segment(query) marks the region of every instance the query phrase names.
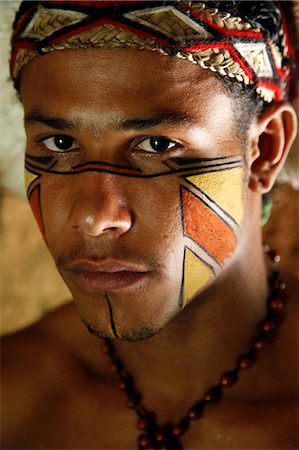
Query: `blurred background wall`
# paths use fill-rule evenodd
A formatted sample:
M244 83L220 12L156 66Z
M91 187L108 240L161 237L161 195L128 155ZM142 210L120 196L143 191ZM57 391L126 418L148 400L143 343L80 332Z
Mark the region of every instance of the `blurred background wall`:
M0 146L0 219L1 269L1 333L13 332L34 322L50 311L71 300L70 294L59 276L37 228L30 209L25 198L23 175L23 158L25 137L22 126L22 109L9 81L8 63L9 57L9 40L11 25L19 0L0 1L0 129L1 133ZM282 257L282 266L299 278L299 142L297 137L286 166L280 177L280 183L273 193L273 210L270 220L264 228L264 241L279 251ZM299 100L297 95L295 106L299 111Z
M40 318L47 312L70 300L70 293L60 278L43 241L25 197L23 167L23 160L25 136L22 125L22 108L9 81L9 43L11 26L19 1L9 0L0 2L0 168L0 214L1 282L0 286L1 304L1 316L0 329L1 333L11 332L26 326Z

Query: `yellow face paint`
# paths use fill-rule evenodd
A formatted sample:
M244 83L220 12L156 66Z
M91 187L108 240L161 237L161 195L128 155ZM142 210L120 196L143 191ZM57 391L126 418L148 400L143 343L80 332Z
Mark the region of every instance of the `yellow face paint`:
M236 233L242 221L243 215L243 191L244 167L228 168L219 167L209 172L184 177L185 182L181 191L184 234L187 239L185 247L181 304L183 308L193 299L200 290L206 286L211 278L215 277L216 273L226 264L235 250L237 243Z
M25 168L24 174L25 184L25 189L28 196L28 191L31 184L34 181L40 176L35 174L31 172L30 172Z
M186 247L184 258L184 280L183 287L184 285L183 294L183 307L185 307L194 297L198 290L207 284L210 278L214 276L213 270L196 255L190 250Z
M215 172L192 176L186 179L198 188L236 221L236 223L240 225L243 215L243 202L242 183L244 175L244 169L239 167L233 169Z

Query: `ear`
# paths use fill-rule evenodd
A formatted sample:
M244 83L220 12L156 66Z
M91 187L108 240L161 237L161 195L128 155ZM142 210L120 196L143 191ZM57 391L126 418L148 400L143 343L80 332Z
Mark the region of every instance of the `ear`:
M278 174L286 159L297 132L297 121L296 114L292 106L287 102L278 102L268 107L257 119L250 129L249 134L249 138L251 145L249 159L250 174L249 175L249 186L252 191L263 194L270 191L275 181Z

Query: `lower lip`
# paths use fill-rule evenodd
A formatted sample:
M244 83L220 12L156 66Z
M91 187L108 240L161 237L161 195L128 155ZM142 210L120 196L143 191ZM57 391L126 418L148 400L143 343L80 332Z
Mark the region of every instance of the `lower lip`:
M75 271L71 273L75 275L77 281L85 288L89 290L106 291L116 291L130 287L139 282L147 275L147 272L140 272L124 271L109 273L111 272L101 272L79 271L77 272Z

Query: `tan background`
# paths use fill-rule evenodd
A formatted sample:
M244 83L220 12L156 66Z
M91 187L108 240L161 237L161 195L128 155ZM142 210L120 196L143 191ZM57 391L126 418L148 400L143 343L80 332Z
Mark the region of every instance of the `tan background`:
M70 294L60 277L44 243L27 202L6 191L2 193L1 218L1 261L2 265L1 308L1 332L5 333L16 330L28 325L44 315L48 311L70 299Z

